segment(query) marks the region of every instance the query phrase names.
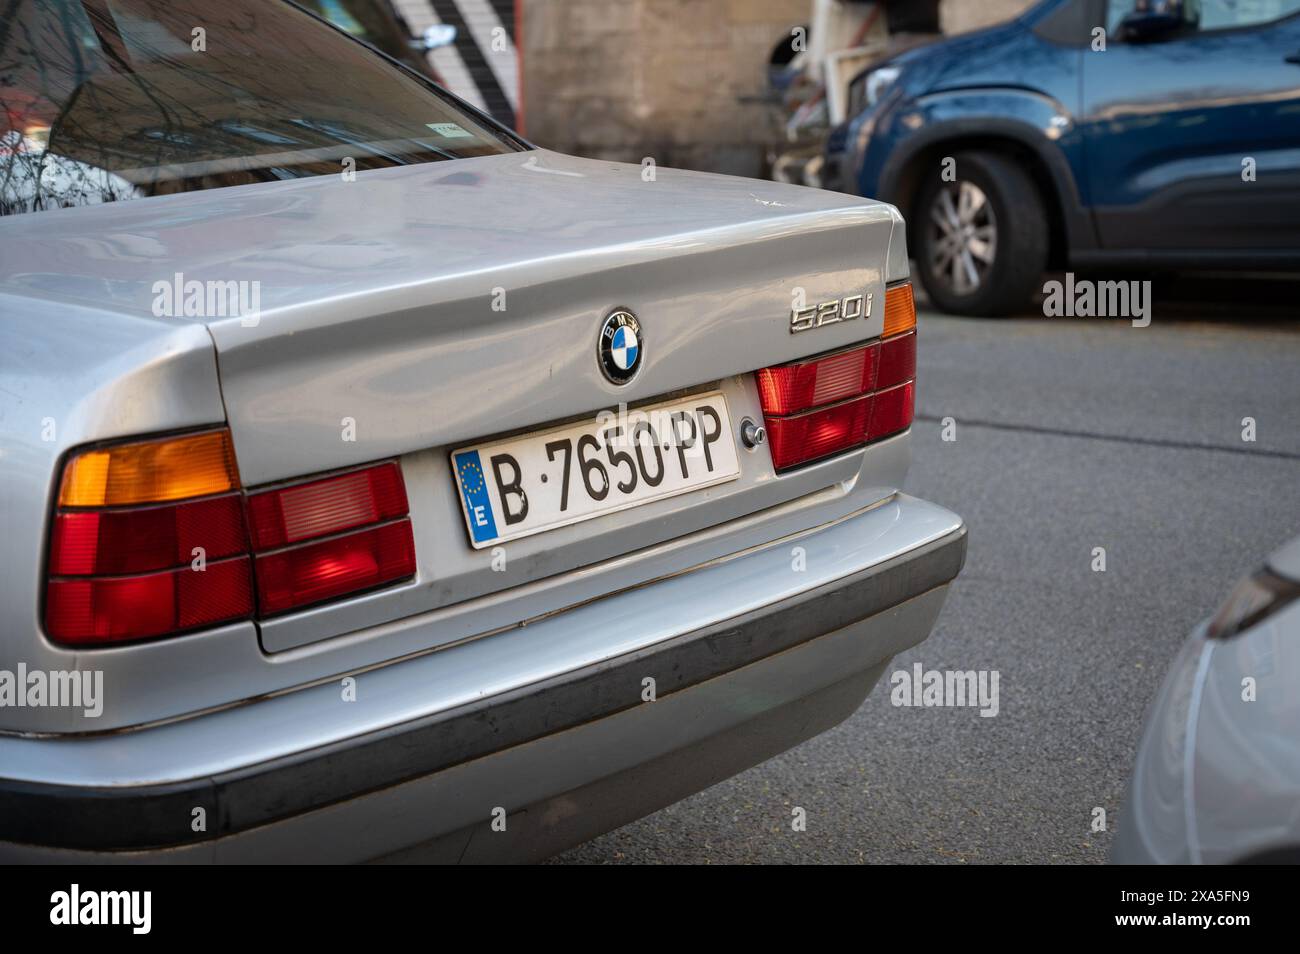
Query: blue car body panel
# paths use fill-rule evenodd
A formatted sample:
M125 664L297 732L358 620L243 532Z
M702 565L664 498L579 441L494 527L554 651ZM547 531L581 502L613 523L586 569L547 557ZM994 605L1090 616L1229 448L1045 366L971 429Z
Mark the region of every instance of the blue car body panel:
M1107 247L1136 242L1150 248L1297 247L1300 177L1300 64L1287 59L1300 52L1300 15L1286 19L1257 27L1201 33L1143 45L1112 44L1103 56L1084 56L1083 87L1084 145L1100 243ZM1243 161L1253 159L1255 180L1243 179Z

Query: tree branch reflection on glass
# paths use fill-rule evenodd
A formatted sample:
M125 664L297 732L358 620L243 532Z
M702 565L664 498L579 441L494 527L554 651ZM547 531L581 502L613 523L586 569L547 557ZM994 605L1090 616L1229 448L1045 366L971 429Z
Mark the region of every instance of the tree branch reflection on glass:
M81 0L9 0L0 15L0 215L127 200L163 194L339 173L347 158L360 170L513 151L521 145L466 111L425 79L384 59L340 31L290 4L261 0Z

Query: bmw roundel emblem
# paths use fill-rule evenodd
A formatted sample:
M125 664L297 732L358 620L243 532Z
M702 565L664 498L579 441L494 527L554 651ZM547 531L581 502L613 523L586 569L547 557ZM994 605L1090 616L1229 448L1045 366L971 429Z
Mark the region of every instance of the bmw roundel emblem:
M624 384L634 376L641 366L644 347L640 324L636 316L626 309L616 309L605 318L598 341L598 360L605 377L615 384Z

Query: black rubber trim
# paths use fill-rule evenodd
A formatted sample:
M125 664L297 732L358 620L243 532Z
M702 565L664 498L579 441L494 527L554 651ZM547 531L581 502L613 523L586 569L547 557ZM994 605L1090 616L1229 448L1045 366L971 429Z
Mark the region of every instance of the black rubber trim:
M615 714L640 703L643 677L654 675L658 697L680 691L871 616L953 580L964 564L967 536L964 525L951 534L854 575L803 593L798 598L598 664L424 718L228 773L166 785L105 788L51 786L0 778L0 841L93 851L126 851L194 844L242 831L400 784L494 752ZM207 832L190 832L194 808L206 809Z

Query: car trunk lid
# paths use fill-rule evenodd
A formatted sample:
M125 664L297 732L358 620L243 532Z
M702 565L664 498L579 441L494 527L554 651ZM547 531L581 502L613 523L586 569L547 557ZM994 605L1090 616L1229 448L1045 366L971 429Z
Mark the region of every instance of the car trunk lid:
M114 240L99 243L72 283L29 277L28 291L53 297L84 298L163 321L203 321L215 341L223 396L244 487L260 487L395 457L402 459L421 570L409 585L261 623L265 647L279 651L392 619L531 584L857 480L863 452L777 477L764 453L743 457L740 479L510 543L504 571L495 552L472 550L448 458L455 448L686 394L717 390L727 399L732 423L761 418L751 372L881 335L885 284L896 277L903 238L897 211L881 203L787 185L579 159L538 151L369 172L351 181L320 178L170 197L78 213L115 216ZM614 384L599 369L598 336L603 319L617 307L636 314L642 331L642 366L631 382ZM870 296L875 305L863 319L791 334L791 310L853 294ZM55 215L25 254L47 262L84 252ZM882 453L877 482L883 494L901 478L899 454ZM212 285L231 307L212 313ZM186 315L194 286L207 304Z

